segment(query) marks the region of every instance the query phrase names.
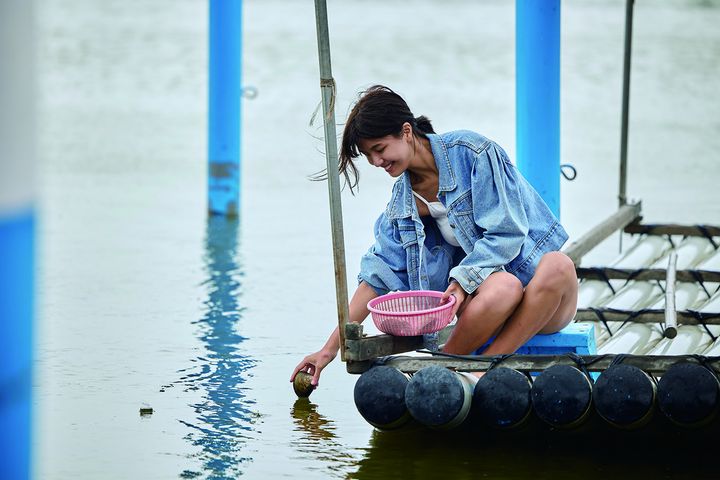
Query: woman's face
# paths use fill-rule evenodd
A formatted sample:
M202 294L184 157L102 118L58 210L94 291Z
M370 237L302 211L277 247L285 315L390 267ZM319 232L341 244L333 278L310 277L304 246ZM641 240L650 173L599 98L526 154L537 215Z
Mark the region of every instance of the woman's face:
M371 165L384 169L391 177L397 177L403 173L409 166L414 153L412 141L412 133L407 133L404 128L400 136L389 135L384 137L369 139L361 139L358 143L359 150L368 160Z

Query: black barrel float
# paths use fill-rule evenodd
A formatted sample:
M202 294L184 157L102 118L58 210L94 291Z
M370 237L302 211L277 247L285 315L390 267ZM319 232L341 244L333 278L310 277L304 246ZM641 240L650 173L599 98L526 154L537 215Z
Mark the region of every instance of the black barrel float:
M543 371L535 380L532 385L531 396L533 409L539 418L553 427L564 428L570 428L580 425L588 416L591 409L592 391L592 384L588 377L575 367L567 365L555 365Z
M375 366L361 375L355 385L354 390L354 402L360 414L372 425L381 429L392 429L400 427L411 419L405 401L405 391L409 381L407 376L395 368L387 366Z
M475 387L473 397L473 413L484 423L490 426L500 428L511 428L519 425L527 419L531 410L531 402L530 398L531 384L528 377L516 370L504 367L497 367L490 370L480 378Z
M656 395L656 385L654 380L646 373L637 367L619 364L621 365L612 365L599 376L593 388L593 400L597 413L610 424L622 428L635 428L643 425L651 418Z
M698 426L710 421L716 414L720 406L720 384L715 373L703 366L692 363L682 362L672 366L663 374L658 383L657 393L658 399L658 406L665 416L675 423L684 426Z
M424 425L437 428L452 428L461 424L467 416L471 406L474 379L470 375L460 374L439 366L430 366L422 369L413 375L405 390L405 401L411 416Z

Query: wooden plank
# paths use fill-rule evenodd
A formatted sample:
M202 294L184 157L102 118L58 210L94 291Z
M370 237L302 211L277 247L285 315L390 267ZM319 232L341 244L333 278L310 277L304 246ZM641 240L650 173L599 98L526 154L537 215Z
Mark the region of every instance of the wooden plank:
M487 371L495 357L482 357L484 356L457 358L430 355L421 357L398 356L388 359L384 364L398 369L407 373L413 373L429 365L437 365L459 371ZM577 366L573 359L565 355L512 355L497 363L502 366L515 369L524 372L534 372L544 370L554 365L566 365ZM621 363L635 366L647 372L658 374L665 372L668 368L676 363L684 361L698 363L697 359L690 355L671 355L667 356L626 356ZM617 355L580 355L589 371L602 371L609 367ZM708 364L720 373L720 357L708 357Z
M346 338L346 348L345 352L347 360L358 361L370 360L377 357L391 355L416 350L422 348L423 344L422 337L398 337L382 334L384 335L364 336L359 339L354 339Z
M366 336L363 333L362 325L352 323L347 325L345 330L346 336L345 358L349 361L360 362L374 359L374 358L417 350L423 348L423 336L400 337L383 334L382 335ZM455 326L449 326L439 333L439 343L444 344Z
M641 202L621 206L617 211L605 220L593 228L579 239L571 244L564 251L573 261L578 266L583 256L613 233L623 228L640 217L641 207Z
M607 279L636 280L640 281L665 280L667 275L666 269L622 269L606 267L576 267L576 271L579 278L603 280ZM688 283L703 282L720 282L720 272L707 270L676 270L676 281Z
M384 356L411 351L423 348L423 341L422 337L396 337L388 335L379 335L356 340L352 340L346 339L345 348L345 359L348 361L362 361Z
M629 310L609 309L598 308L594 309L578 309L575 318L576 321L600 321L602 316L606 321L623 322L628 321L640 323L663 323L665 320L665 311L662 309L650 309L637 311ZM720 324L720 312L716 313L705 313L699 314L702 318L702 322L699 321L695 313L690 311L676 311L677 321L679 324L696 325L704 323L711 325Z
M677 318L675 298L676 284L676 275L677 253L672 251L669 258L667 272L665 291L665 324L663 333L666 338L675 338L677 335Z
M705 237L709 235L715 237L720 235L720 226L702 225L661 224L642 224L637 221L626 226L623 230L627 233L636 234L663 235L700 236Z

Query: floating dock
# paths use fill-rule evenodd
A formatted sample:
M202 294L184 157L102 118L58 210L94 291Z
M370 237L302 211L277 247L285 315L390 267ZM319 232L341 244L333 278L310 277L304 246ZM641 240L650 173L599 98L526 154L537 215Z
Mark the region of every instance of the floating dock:
M659 421L674 428L720 427L715 420L720 409L720 383L717 376L720 360L720 230L719 226L642 225L639 205L628 205L564 251L576 262L579 281L578 313L568 330L576 334L538 335L516 354L497 356L457 356L423 350L423 337L365 336L360 325L346 325L345 356L349 373L362 373L355 390L356 403L361 414L373 425L382 429L398 428L411 419L432 428L454 428L467 421L498 429L514 429L533 418L550 429L576 429L594 417L617 429L636 429ZM580 267L583 256L618 227L633 237L634 243L608 266ZM487 371L477 383L463 372ZM452 324L440 333L439 344L445 342L452 330ZM415 350L410 356L397 354Z
M564 250L575 264L579 280L578 311L569 331L536 336L514 354L495 356L445 354L437 347L445 342L455 326L448 326L426 345L424 337L366 336L361 325L349 322L339 177L331 173L338 167L334 111L336 86L332 76L325 0L315 0L322 99L341 356L349 373L360 374L354 393L357 409L369 423L381 429L397 429L413 420L432 429L450 429L471 423L509 432L534 419L547 430L570 430L600 424L620 431L634 429L660 422L674 430L705 428L720 430L720 380L720 227L704 225L643 224L640 203L627 200L627 166L632 32L634 0L626 0L618 202L618 210ZM620 232L633 235L634 244L608 266L584 266L581 259L610 236ZM560 24L550 1L549 11L522 11L537 26L553 34ZM532 105L533 93L522 91L515 106L521 114ZM538 170L559 176L559 169L542 167ZM486 371L479 380L468 372ZM530 63L517 70L528 73ZM545 188L533 182L542 195ZM519 40L518 44L543 45ZM543 197L551 206L555 199Z

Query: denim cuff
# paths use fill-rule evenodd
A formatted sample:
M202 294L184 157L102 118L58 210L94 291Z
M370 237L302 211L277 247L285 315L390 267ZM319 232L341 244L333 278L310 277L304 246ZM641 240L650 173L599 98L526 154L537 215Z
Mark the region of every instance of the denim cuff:
M358 286L363 282L367 283L373 290L376 294L377 296L381 296L386 294L390 292L389 291L388 289L384 287L379 287L368 281L368 279L363 276L362 271L358 276L357 281L358 279Z
M506 271L504 266L488 267L474 267L458 265L450 270L449 274L450 280L456 280L467 294L472 294L490 274L500 271Z

